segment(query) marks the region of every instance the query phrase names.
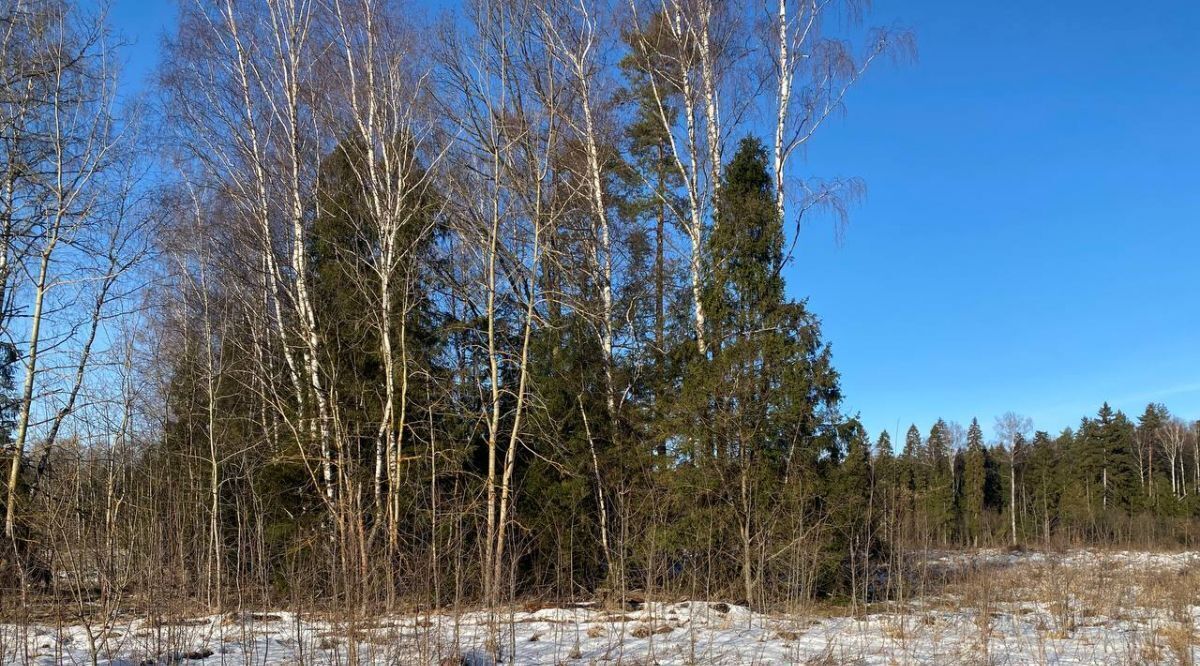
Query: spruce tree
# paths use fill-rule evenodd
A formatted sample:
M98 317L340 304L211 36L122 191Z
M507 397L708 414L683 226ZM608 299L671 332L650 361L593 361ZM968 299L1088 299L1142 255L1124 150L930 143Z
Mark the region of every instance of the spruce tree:
M924 445L920 432L915 424L911 424L906 433L905 442L903 450L903 456L913 462L916 463L922 460L925 454Z
M839 586L856 600L863 598L872 567L871 562L881 548L876 535L878 519L874 501L878 490L871 466L870 444L860 424L855 419L844 428L846 444L844 458L832 473L827 498L831 508L832 523L835 527L836 535L825 547L828 560L840 563L841 570L849 572L848 580L841 580Z
M961 507L963 516L963 534L966 542L977 547L983 528L983 516L985 500L986 464L983 434L977 419L973 419L968 431L963 474Z
M1118 506L1127 513L1137 509L1137 478L1135 444L1135 426L1126 414L1119 410L1115 414L1106 436L1112 468L1110 474L1111 492Z
M1086 481L1095 487L1095 492L1089 492L1093 508L1104 515L1112 508L1126 509L1132 506L1136 473L1136 463L1133 451L1133 425L1123 413L1113 410L1106 401L1098 411L1096 419L1083 419L1076 443L1078 449L1079 471Z
M910 538L914 538L917 526L924 524L923 515L919 513L920 507L917 497L925 490L927 476L924 472L923 457L923 439L915 424L911 424L906 433L900 464L900 481L902 497L902 507L907 517L906 523Z
M875 446L875 457L877 461L881 461L890 459L894 457L894 453L890 436L889 431L885 430L880 433Z
M898 518L896 513L898 509L898 475L897 462L889 432L884 429L876 441L874 453L872 457L876 496L879 498L883 524L885 531L885 539L890 542L894 542Z
M948 542L953 525L953 511L954 507L953 480L950 455L949 426L943 419L938 419L931 430L925 446L925 456L927 460L927 494L924 502L932 534L943 544Z
M787 488L805 488L789 481L820 476L825 453L839 460L841 422L837 410L841 395L829 348L822 342L818 321L803 304L786 298L782 275L784 230L775 209L767 151L757 139L745 138L725 170L719 221L706 243L707 277L703 292L712 342L711 359L696 359L688 369L681 406L690 431L688 457L719 472L724 484L718 504L734 508L735 542L741 542L739 570L747 600L752 600L760 573L756 568L766 545L754 537L763 531L756 522Z
M1054 472L1057 463L1055 445L1049 434L1044 431L1037 431L1029 448L1025 466L1026 487L1030 490L1029 504L1036 520L1035 530L1040 533L1044 543L1049 544L1052 518L1058 507L1058 495Z
M1150 403L1138 419L1135 434L1139 486L1143 491L1146 505L1153 505L1158 494L1156 487L1156 467L1162 463L1162 456L1155 456L1159 447L1162 428L1166 425L1171 416L1164 405Z
M890 491L893 484L893 478L895 471L895 457L889 432L885 430L880 433L875 444L871 459L872 468L878 485L883 492Z

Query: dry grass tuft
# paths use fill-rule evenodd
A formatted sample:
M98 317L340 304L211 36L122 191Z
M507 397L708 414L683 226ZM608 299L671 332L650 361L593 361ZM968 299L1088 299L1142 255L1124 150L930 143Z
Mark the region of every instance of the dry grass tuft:
M652 635L669 633L675 629L670 625L661 625L657 626L646 624L642 624L637 626L631 631L631 635L635 638L647 638Z

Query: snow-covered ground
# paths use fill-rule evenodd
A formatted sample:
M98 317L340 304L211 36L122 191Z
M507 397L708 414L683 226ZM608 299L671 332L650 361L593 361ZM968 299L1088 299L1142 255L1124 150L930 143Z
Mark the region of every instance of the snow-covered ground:
M276 611L186 618L153 624L133 618L105 630L93 628L101 664L183 663L200 664L493 664L497 653L505 664L1186 664L1200 663L1200 554L1075 551L1060 554L983 551L975 553L930 553L926 562L943 573L943 581L923 592L915 588L909 601L873 606L857 617L828 608L812 613L756 613L741 607L714 602L648 603L633 611L611 610L589 605L512 611L498 615L483 612L385 617L354 623ZM0 625L0 662L19 664L91 663L88 632L84 627Z
M984 549L975 551L931 551L923 559L930 564L953 568L972 567L1005 567L1023 565L1043 565L1073 568L1085 568L1097 566L1139 569L1146 572L1177 572L1191 568L1200 567L1200 551L1167 552L1079 549L1062 552L1051 552L1016 550Z

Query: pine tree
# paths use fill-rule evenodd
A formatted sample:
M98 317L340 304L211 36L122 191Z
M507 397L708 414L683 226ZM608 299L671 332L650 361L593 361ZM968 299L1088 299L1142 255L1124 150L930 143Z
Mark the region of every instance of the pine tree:
M670 309L678 298L677 270L668 254L674 228L680 223L674 212L683 209L683 197L678 193L683 181L672 157L669 134L660 115L665 113L668 123L673 125L679 112L675 99L653 83L645 61L631 54L622 59L620 66L630 83L624 97L633 105L633 118L624 128L626 161L620 170L624 192L617 204L622 217L631 222L630 254L632 291L638 291L632 309L644 302L652 303L647 339L642 342L650 349L646 356L653 361L652 371L632 373L643 380L648 400L648 423L660 423L667 412L667 403L676 384L677 364L671 362L670 351L675 345ZM648 437L657 441L655 449L661 460L666 458L668 432L651 432ZM638 52L637 42L645 35L625 35L632 50Z

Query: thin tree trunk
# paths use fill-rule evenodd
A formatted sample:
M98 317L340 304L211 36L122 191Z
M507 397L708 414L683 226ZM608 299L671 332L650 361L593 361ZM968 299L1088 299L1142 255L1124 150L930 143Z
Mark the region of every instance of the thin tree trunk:
M6 496L5 519L5 536L10 540L15 537L15 519L19 474L29 430L34 390L39 360L41 327L43 322L43 309L48 286L51 258L58 239L58 232L60 221L56 221L46 246L42 251L35 290L25 373L20 399L13 453L10 463Z
M1015 467L1015 452L1010 465L1010 508L1011 530L1011 540L1013 546L1017 545L1016 496Z
M578 401L590 452L594 475L596 496L600 520L601 543L606 569L606 576L616 574L623 577L623 572L614 568L608 535L608 517L599 463L582 395L578 395ZM623 584L618 586L618 589L624 589Z

